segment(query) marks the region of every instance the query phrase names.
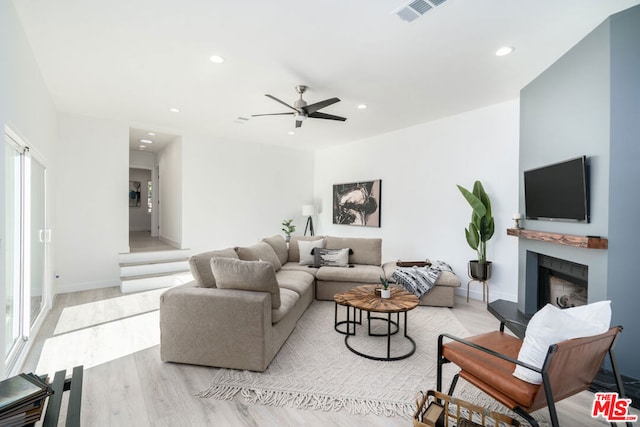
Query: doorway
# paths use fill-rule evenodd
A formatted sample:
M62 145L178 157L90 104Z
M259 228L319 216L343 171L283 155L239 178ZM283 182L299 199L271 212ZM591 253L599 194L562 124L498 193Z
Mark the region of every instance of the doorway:
M168 250L176 249L160 240L159 214L160 216L158 194L159 181L158 179L159 169L157 166L152 169L130 167L129 172L129 244L130 252L142 252Z

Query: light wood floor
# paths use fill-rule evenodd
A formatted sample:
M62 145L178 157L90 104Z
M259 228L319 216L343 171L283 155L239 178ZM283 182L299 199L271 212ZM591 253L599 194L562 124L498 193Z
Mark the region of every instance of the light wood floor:
M157 237L152 237L150 231L129 231L129 242L130 252L143 252L156 251L175 250L176 248L164 242Z
M128 309L121 311L107 304L122 305L123 296L117 287L97 290L58 295L55 304L33 345L24 367L25 372L36 371L39 365L58 369L62 368L70 353L83 347L79 360L86 360L83 391L82 422L83 426L155 426L406 426L412 425L410 420L380 416L354 416L344 412L327 412L244 404L240 398L229 401L193 397L194 391L205 390L216 369L160 362L158 345L123 354L116 351L111 359L100 354L108 350L92 330L119 322L118 315L127 320L135 320L137 316ZM601 419L596 420L589 417L594 394L584 392L560 403L558 409L562 426L592 426L609 425ZM468 304L459 296L453 312L472 334L495 330L499 323L486 309L484 303L475 300ZM77 322L85 339L94 340L89 344L73 340L55 350L46 341L53 337L75 333L69 330L69 324ZM141 340L151 332L147 330L129 330L122 328L114 334L140 334ZM142 316L149 316L148 305L141 304ZM137 299L146 295L133 294ZM633 415L640 412L632 409Z

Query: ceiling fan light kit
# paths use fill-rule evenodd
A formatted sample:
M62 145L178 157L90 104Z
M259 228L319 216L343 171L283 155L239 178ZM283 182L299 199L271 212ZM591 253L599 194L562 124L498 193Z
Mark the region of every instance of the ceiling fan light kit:
M298 85L294 87L299 96L292 106L270 94L266 94L267 97L293 110L292 112L257 114L251 116L253 117L279 115L294 115L295 127L298 128L302 126L302 122L308 118L326 119L340 121L346 121L346 118L321 112L319 110L336 103L340 101L338 97L331 98L309 105L307 103L302 97L303 93L309 88L305 85Z

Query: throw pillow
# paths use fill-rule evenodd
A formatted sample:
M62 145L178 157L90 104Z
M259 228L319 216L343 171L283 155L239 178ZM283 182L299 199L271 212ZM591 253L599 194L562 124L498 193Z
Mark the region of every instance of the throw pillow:
M216 288L216 282L211 269L210 260L215 257L220 257L238 259L238 256L236 252L233 248L229 248L225 249L206 252L191 256L189 259L189 264L191 272L196 282L197 286L201 287Z
M314 252L314 261L315 267L327 266L338 267L348 267L349 263L349 256L350 248L345 248L343 249L316 249Z
M298 240L299 252L299 265L314 265L315 262L313 252L315 248L323 248L324 244L324 240L308 240L310 241Z
M292 235L288 247L289 251L288 256L288 262L299 262L300 249L298 243L301 241L314 241L319 240L323 241L323 248L325 244L325 240L324 236L304 236Z
M216 279L217 287L221 289L237 289L242 290L267 292L271 293L272 310L280 307L281 303L280 296L280 290L277 281L275 271L271 263L263 261L246 261L227 258L213 258L211 261L211 269Z
M252 246L246 247L240 247L236 248L239 259L247 261L266 261L271 263L275 271L278 271L282 266L278 256L272 247L266 242L261 242Z
M539 368L543 365L549 346L566 340L596 335L606 332L610 328L611 314L610 301L602 301L586 305L564 309L548 304L536 313L531 319L528 324L523 342L518 356L518 360ZM535 384L542 384L542 378L540 374L524 367L517 365L513 375L522 380Z
M281 264L284 265L288 260L288 249L286 241L282 235L275 235L271 237L263 238L262 240L270 245L274 250L278 257Z

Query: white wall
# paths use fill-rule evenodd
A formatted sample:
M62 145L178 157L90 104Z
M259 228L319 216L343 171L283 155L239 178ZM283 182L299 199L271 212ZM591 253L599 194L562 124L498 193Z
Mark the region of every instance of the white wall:
M11 1L0 1L0 70L0 129L3 134L6 125L22 137L24 142L35 149L44 159L47 169L47 200L52 201L56 167L53 160L57 139L57 122L55 106L49 94L13 6ZM0 276L2 280L0 288L0 306L5 307L4 271L5 251L4 220L0 220ZM0 212L5 212L4 191L5 186L4 155L4 140L3 147L0 151ZM4 345L5 341L4 326L0 330L0 353L5 354ZM4 356L0 364L0 378L4 378L5 374ZM47 224L54 226L50 208L47 214ZM47 282L45 286L49 287L50 274L47 274Z
M182 142L180 138L176 138L173 142L166 146L157 156L160 178L159 177L160 223L160 238L166 241L176 247L182 247L183 237L183 209L184 209L182 196L183 184Z
M313 153L263 145L216 140L200 135L183 135L184 187L183 197L184 207L183 216L185 225L183 246L197 251L234 246L254 244L259 238L280 233L282 219L292 218L300 231L295 234L302 234L305 220L301 215L301 206L312 201L313 183Z
M129 150L129 167L132 168L147 169L152 170L156 165L156 157L154 153L145 151L135 150Z
M317 152L315 158L314 195L320 210L316 233L320 234L383 238L383 261L429 259L446 261L451 265L462 282L459 292L466 291L468 260L477 258L475 251L468 247L464 235L464 229L468 224L471 214L470 208L457 189L456 183L470 189L476 179L480 179L491 198L496 225L496 231L488 246L487 256L494 263L490 291L491 301L500 298L517 301L517 238L506 236L506 229L512 226L512 216L518 209L518 157L519 101L514 100L454 116ZM382 179L381 199L381 228L368 228L332 224L332 184L375 179ZM472 284L473 296L482 299L481 286Z
M129 181L135 181L140 182L141 188L141 197L140 206L129 206L129 231L151 231L151 214L148 210L147 199L147 187L148 181L151 181L151 170L145 169L129 168Z
M59 276L55 283L56 293L119 285L119 270L118 253L128 252L128 203L127 199L129 167L129 126L124 123L63 113L59 113L59 136L60 142L56 155L56 163L59 169L54 206L57 226L53 230L53 247L56 254L55 274Z

